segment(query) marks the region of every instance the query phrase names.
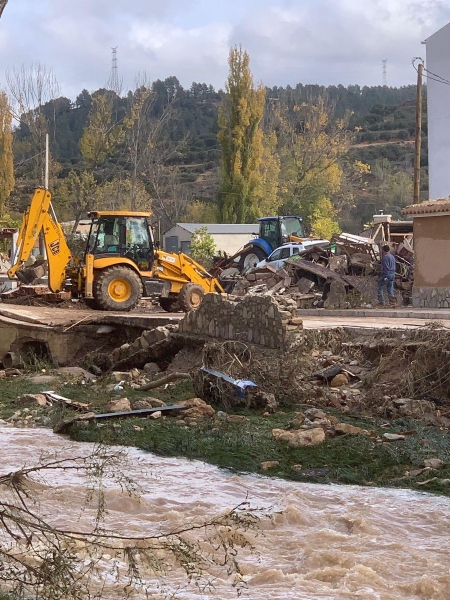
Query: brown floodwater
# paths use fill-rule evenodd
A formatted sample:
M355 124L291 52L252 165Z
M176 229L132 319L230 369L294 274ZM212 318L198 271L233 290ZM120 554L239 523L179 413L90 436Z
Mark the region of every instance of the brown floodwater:
M129 448L127 473L141 486L141 499L127 497L113 480L106 482L107 525L127 535L140 535L166 531L192 520L197 521L235 506L247 498L253 506L267 509L273 517L261 519L259 533L250 533L256 552L242 551L241 564L245 586L240 597L251 600L287 599L436 600L448 600L450 596L450 499L411 491L349 486L309 484L255 476L237 475L197 461L161 457ZM35 463L43 450L56 453L60 458L89 453L91 445L71 442L44 429L20 429L0 427L1 474ZM80 473L49 473L38 487L41 514L55 525L81 528L88 522L89 510L83 510L86 482ZM167 585L183 599L236 598L236 591L221 574L216 578L214 591L202 591L186 585L182 573L175 570L168 575ZM103 579L106 589L104 597L113 600L127 597L112 576L105 571ZM149 597L161 597L156 584ZM130 597L138 599L148 597L137 591Z

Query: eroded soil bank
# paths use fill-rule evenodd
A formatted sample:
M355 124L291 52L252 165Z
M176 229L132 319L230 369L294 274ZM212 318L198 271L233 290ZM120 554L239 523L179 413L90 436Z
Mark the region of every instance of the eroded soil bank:
M303 330L293 345L284 353L234 341L201 343L171 330L158 342L159 352L151 344L148 351L153 367L143 365L145 350L140 347L122 363L128 365L123 371L89 372L52 370L48 364L36 363L32 373L1 378L1 415L10 426L22 427L51 426L81 414L67 404L23 399L24 394L35 394L49 389L88 406L75 409L97 414L108 411L152 407L184 402L188 408L145 418L114 418L105 422L93 419L74 423L66 428L72 439L133 446L162 455L196 458L236 471L262 473L299 481L346 483L413 488L448 495L450 491L449 396L450 362L450 333L436 324L415 330L362 330L338 329L321 331ZM200 369L202 365L238 380L247 379L257 383L256 393L247 393L243 399L237 398L235 386ZM180 370L190 373L189 379L143 391L136 389ZM84 367L95 371L93 356L85 356Z

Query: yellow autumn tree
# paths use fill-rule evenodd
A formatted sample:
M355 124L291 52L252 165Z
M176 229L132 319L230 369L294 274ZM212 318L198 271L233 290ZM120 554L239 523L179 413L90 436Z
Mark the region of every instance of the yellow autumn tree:
M282 203L282 199L279 193L280 159L277 146L277 138L275 132L264 135L263 142L263 151L260 169L260 178L259 185L256 191L258 210L258 217L274 215L278 214L279 207Z
M261 182L260 166L263 153L263 133L260 125L264 112L265 90L262 85L255 87L249 65L250 61L248 53L235 45L229 52L229 74L226 86L226 92L220 105L218 121L219 127L218 137L222 152L219 197L219 207L222 221L228 223L242 223L254 220L258 213L257 191Z
M308 225L313 225L313 215L321 215L327 200L331 204L331 199L340 189L342 182L342 171L339 160L348 152L351 141L347 119L333 119L332 109L319 97L315 102L292 106L281 106L278 110L278 139L281 163L280 182L280 189L283 201L283 211L302 215ZM329 218L335 223L331 228L337 227L334 211L328 213Z
M79 144L82 155L88 169L92 170L98 165L104 162L112 153L116 147L123 139L123 128L115 122L113 117L112 104L106 93L93 97L91 110L89 116L88 123L84 131Z
M12 148L13 138L11 129L12 119L7 95L3 90L0 93L0 217L3 217L5 212L5 203L14 187L15 183L14 175L13 156L13 152Z

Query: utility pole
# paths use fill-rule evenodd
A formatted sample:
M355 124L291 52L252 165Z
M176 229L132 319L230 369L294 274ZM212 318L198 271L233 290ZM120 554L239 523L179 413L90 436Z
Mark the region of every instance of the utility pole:
M416 113L416 124L415 147L414 176L414 188L413 203L415 204L420 202L420 175L422 128L422 88L423 78L424 62L422 58L418 66L417 73L418 73L417 86Z

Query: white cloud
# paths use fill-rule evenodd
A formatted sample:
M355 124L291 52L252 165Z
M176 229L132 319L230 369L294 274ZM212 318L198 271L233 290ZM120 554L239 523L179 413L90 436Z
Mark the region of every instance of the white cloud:
M324 84L351 83L374 85L381 83L381 59L388 58L389 84L398 85L414 82L414 72L410 64L412 57L426 51L419 43L450 20L450 7L447 0L227 0L88 0L18 0L9 2L0 22L0 82L5 69L39 60L55 71L64 93L73 97L84 87L92 90L104 85L108 78L111 64L111 47L118 46L119 71L126 86L131 86L137 72L145 70L151 79L176 75L185 87L194 80L210 83L217 87L223 87L227 74L227 56L230 45L240 43L249 51L254 76L269 86L313 82Z

